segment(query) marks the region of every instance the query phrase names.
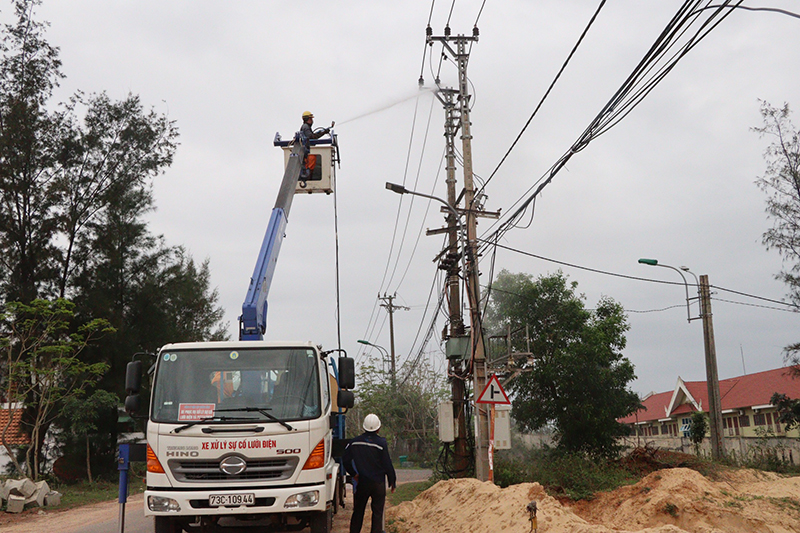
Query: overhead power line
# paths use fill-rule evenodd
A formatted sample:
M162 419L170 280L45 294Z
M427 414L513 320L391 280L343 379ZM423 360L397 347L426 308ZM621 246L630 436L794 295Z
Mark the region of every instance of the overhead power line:
M502 235L514 227L518 219L528 208L536 197L566 165L572 156L584 149L591 141L608 131L636 107L675 66L684 56L700 42L723 20L744 0L725 2L707 13L706 8L711 8L710 2L693 0L684 2L630 75L569 149L515 202L509 214L491 226L485 235L492 231L498 235Z
M684 286L685 283L646 278L617 273L570 263L546 257L497 243L490 243L493 247L505 249L519 254L568 267L600 274L620 278L653 283ZM721 287L712 284L710 288L720 291L728 292L742 296L772 303L785 306L785 308L778 308L767 306L763 306L714 298L714 299L728 303L746 305L795 312L800 311L800 307L793 303L773 299ZM692 282L687 285L697 287ZM492 286L491 290L501 290L493 287ZM478 240L487 243L483 238Z
M564 62L553 80L519 133L497 165L478 192L480 194L498 171L517 144L535 116L549 95L569 63L605 4L607 0L602 0L585 28Z

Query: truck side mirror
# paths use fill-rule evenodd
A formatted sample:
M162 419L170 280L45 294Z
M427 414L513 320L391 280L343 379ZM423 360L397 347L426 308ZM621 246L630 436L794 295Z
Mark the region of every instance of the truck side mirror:
M352 408L354 405L354 392L347 390L339 390L337 397L337 403L338 407L348 409Z
M125 387L127 394L136 394L140 391L141 385L142 362L139 360L128 362L126 369Z
M133 394L126 397L125 402L125 408L126 412L132 415L137 412L140 408L140 394Z
M138 360L128 363L126 368L125 387L128 394L125 400L125 410L130 414L137 412L140 407L140 398L139 393L141 386L141 380L142 362Z
M338 358L338 367L339 387L342 389L355 389L355 363L353 358L344 356Z

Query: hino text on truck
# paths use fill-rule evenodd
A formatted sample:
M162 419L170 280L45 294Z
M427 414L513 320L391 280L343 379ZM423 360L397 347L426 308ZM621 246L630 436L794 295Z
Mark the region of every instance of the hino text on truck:
M344 355L335 360L332 354L343 350L324 351L312 342L265 342L267 299L294 193L333 192L338 151L336 134L327 139L312 140L296 135L293 142L282 141L276 134L275 145L284 148L286 168L241 313L238 342L200 342L167 344L156 353L146 434L147 468L144 513L154 517L156 533L228 531L232 528L257 527L264 531L292 531L310 527L314 533L331 531L333 514L344 501L344 469L339 465L345 433L344 411L353 406L354 361ZM139 410L142 362L137 359L128 364L126 379L126 408L131 414Z

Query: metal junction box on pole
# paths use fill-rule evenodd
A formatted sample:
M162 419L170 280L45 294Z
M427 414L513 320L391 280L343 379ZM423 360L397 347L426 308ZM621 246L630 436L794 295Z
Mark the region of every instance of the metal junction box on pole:
M453 401L443 401L438 406L439 438L441 442L454 442L456 433L455 428L455 419L453 413Z
M449 359L464 359L470 352L470 336L459 336L457 337L452 337L446 340L446 357Z
M511 449L511 418L510 420L511 405L503 404L495 404L494 449Z

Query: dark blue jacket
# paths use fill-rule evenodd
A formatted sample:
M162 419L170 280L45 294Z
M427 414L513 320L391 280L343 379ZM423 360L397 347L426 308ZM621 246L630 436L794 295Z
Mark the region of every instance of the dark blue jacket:
M386 440L375 432L366 432L350 441L343 454L343 460L346 471L351 475L367 478L377 483L385 483L387 478L390 487L396 487L396 474L391 461Z

